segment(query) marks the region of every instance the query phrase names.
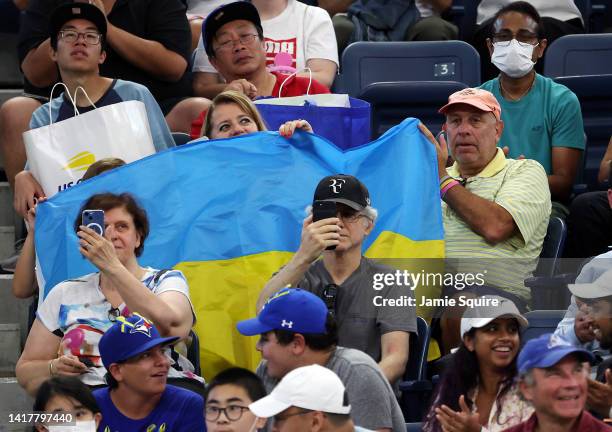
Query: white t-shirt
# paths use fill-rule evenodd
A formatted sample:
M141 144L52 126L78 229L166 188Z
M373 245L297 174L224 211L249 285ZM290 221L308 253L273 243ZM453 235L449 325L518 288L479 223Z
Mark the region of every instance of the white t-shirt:
M529 0L529 3L535 7L540 16L554 18L561 21L568 21L572 19L578 18L582 19L581 13L573 0ZM477 24L479 25L484 21L494 16L496 12L514 1L515 0L482 0L477 9Z
M197 15L201 16L205 18L211 12L216 8L223 4L231 2L231 0L187 0L187 14Z
M90 360L93 365L80 378L86 385L96 385L105 384L104 377L107 371L102 364L98 348L100 338L113 323L109 318L109 314L112 309L111 305L106 299L100 289L99 283L100 273L92 273L81 277L65 281L54 287L47 296L37 311L37 319L51 332L63 338L75 340L65 341L66 349L81 358ZM141 282L156 295L170 291L178 291L186 296L190 304L195 322L195 317L189 296L189 289L184 275L179 270L171 270L166 272L155 281L158 270L147 267ZM196 378L192 373L193 367L186 358L180 355L177 366L170 368L169 377L181 377ZM124 303L118 308L121 315L128 316L130 312ZM174 367L181 367L180 371Z
M292 66L300 70L304 68L308 59L329 59L338 65L337 43L331 19L328 13L322 8L306 5L295 0L288 0L288 4L285 10L277 16L269 20L262 21L267 57L267 65L273 64L275 55L280 52L286 52L291 54L293 58ZM203 38L200 36L192 70L196 72L202 72L217 73L210 63L203 44Z

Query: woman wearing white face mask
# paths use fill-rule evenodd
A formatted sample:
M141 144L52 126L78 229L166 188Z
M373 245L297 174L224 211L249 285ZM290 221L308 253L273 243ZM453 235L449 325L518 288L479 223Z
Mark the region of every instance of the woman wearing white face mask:
M541 59L548 42L542 36L542 19L534 7L527 2L519 1L506 6L496 14L491 36L487 41L492 63L499 69L499 76L482 84L481 88L492 92L501 105L501 119L504 123L504 129L499 144L511 158L525 158L537 160L546 171L553 204L553 216L565 217L568 212L564 205L569 197L584 147L583 122L578 98L568 88L535 72L534 65Z
M43 424L36 424L35 429L39 432L96 432L98 426L102 417L96 401L88 387L75 377L57 376L45 381L38 390L33 408L34 412L42 412L49 415L50 419Z

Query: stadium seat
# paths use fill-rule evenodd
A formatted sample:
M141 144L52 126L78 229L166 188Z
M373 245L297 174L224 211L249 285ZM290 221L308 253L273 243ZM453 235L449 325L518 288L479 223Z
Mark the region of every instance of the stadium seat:
M454 81L423 81L415 82L403 81L401 82L381 82L369 84L357 97L371 103L371 128L373 140L377 138L390 128L408 117L414 117L419 119L435 134L440 130L445 117L438 113L438 109L446 103L449 95L467 87L466 84Z
M344 52L342 58L342 74L335 89L356 97L370 84L378 82L419 81L458 81L473 87L480 85L480 61L478 53L471 45L461 41L432 41L428 42L359 42L349 45Z
M179 146L188 142L192 140L189 134L181 132L172 132L172 136L175 142L175 145Z
M199 343L199 339L196 333L192 330L190 330L189 337L192 340L188 347L187 355L187 359L191 362L194 367L194 373L199 376L201 376L200 353Z
M534 272L534 276L525 280L525 285L531 289L532 309L549 309L566 308L569 303L570 295L566 285L574 275L566 274L557 275L557 272L562 255L567 231L567 227L565 221L558 217L552 217L549 222L538 264Z
M458 40L468 41L472 39L476 28L477 8L481 0L453 0L449 9L443 13L442 17L456 25L459 31Z
M525 313L525 317L529 320L529 325L522 334L522 338L521 343L523 344L529 340L536 338L542 334L554 332L558 324L566 313L566 310L535 310Z
M609 140L612 135L612 62L609 74L603 75L567 76L555 78L555 81L566 86L576 94L580 102L584 124L584 128L588 141L584 157L584 168L582 181L587 184L590 190L598 189L597 175L599 170L600 163L608 145ZM612 55L612 45L608 55Z
M0 89L14 89L23 87L23 81L17 53L18 34L14 33L8 33L0 32Z
M552 78L572 76L607 74L612 74L612 34L575 34L564 36L554 41L547 49L544 64L544 75Z
M406 432L421 432L423 424L420 422L417 422L413 423L406 423Z
M403 378L399 385L400 391L402 392L400 402L406 422L416 422L421 420L428 406L429 399L432 389L431 382L425 379L426 375L427 355L430 338L430 328L426 321L421 317L417 317L417 335L411 334L409 349L409 357Z

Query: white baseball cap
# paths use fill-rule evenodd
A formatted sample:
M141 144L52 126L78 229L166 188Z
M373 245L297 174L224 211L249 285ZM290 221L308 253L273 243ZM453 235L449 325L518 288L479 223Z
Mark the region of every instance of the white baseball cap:
M335 414L349 414L351 410L343 383L333 371L317 364L295 369L287 374L282 379L269 395L250 404L249 409L258 417L272 417L292 406L314 411L318 411Z
M466 309L461 320L461 335L462 337L473 328L482 328L497 318L503 317L516 318L521 329L528 327L528 321L519 311L514 303L510 300L499 296L491 295L485 295L478 298L481 305L470 307Z
M594 299L612 296L612 270L609 270L604 273L592 283L576 284L568 284L568 288L574 296L586 299Z

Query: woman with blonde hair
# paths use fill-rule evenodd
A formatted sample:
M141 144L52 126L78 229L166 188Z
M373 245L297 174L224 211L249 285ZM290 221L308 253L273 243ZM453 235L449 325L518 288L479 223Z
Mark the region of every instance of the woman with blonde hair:
M255 105L245 94L236 91L230 90L221 93L214 98L205 118L202 130L202 135L211 139L226 138L267 130L265 123L262 118ZM288 138L292 136L296 128L311 133L313 132L312 128L306 120L299 119L284 123L279 129L280 135Z

